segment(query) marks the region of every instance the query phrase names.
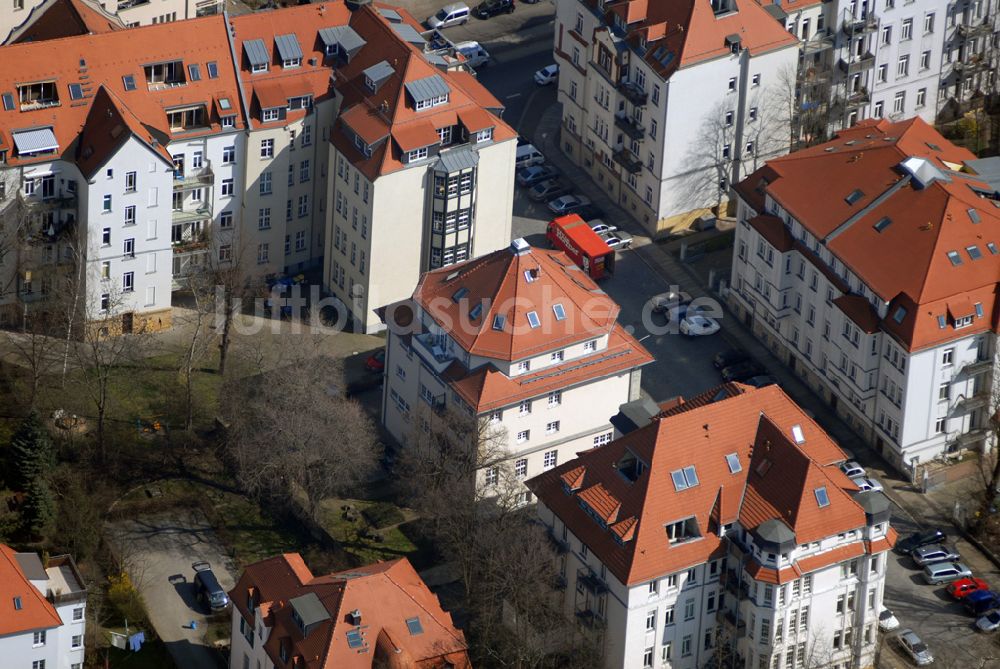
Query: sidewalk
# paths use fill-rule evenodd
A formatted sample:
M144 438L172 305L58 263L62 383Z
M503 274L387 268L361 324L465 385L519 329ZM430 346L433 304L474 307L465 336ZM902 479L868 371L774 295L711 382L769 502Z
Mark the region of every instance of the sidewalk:
M836 441L853 452L856 457L885 487L886 495L901 511L918 525L941 525L952 529L954 504L968 499L969 480L950 483L926 494L918 491L855 433L820 396L781 361L716 295L707 291L708 279L704 261L695 264L681 262L671 251L679 242L664 245L653 243L636 222L610 199L605 191L592 181L587 173L564 155L559 145L561 114L558 104L543 112L532 141L553 165L607 214L607 219L634 234L633 253L670 283L678 285L695 297L709 297L721 302L724 311L722 337L729 346L742 349L766 366L770 374L777 378L781 387L801 407L811 414L819 425Z

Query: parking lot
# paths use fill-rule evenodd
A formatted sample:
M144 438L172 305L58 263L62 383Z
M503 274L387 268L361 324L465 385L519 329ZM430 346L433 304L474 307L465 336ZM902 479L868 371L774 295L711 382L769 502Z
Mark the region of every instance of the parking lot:
M176 665L185 669L217 669L219 655L205 644L204 636L208 617L202 606L197 603L192 564L201 561L209 562L221 585L228 592L235 584L232 567L209 523L198 511L180 510L174 513L120 522L108 529L111 540L128 552L126 562L131 578L147 603L154 604L147 607L151 623L169 651Z

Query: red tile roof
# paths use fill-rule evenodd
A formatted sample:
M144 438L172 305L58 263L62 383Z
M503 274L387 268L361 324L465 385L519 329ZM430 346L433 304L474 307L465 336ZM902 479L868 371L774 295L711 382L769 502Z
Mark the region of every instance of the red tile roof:
M102 85L95 95L79 138L77 164L83 176L90 180L130 137L134 137L163 159L168 166L172 165L172 158L166 149L138 118L123 104L121 100Z
M777 385L759 389L733 384L725 392L711 391L700 397L720 397L717 401L694 400L662 415L648 425L528 481L527 486L581 539L623 584L637 584L704 562L726 550L719 535L720 525L738 521L750 530L769 519L786 523L800 543L865 526L865 512L842 488L850 484L836 465L846 457L821 428L789 399ZM608 531L580 506L577 496L597 497L597 514L617 503L617 518L628 520L627 535L614 525ZM664 527L693 516L701 537L670 545ZM616 472L616 464L629 454L646 463L645 471L633 482ZM694 465L699 483L677 491L671 474ZM813 490L826 486L831 504L820 509ZM735 454L742 467L732 473L725 456ZM792 426L799 425L805 441L794 444ZM794 567L802 572L814 569L812 562L800 562ZM567 494L565 484L573 481L579 488ZM795 578L789 574L775 573L772 578ZM600 495L589 493L599 485Z
M28 579L17 562L15 551L6 545L0 544L0 637L24 633L36 630L49 629L60 626L62 622L54 607ZM21 607L18 611L15 607L15 598L19 599Z
M433 669L449 663L459 669L471 669L464 637L407 560L403 559L375 564L318 577L313 576L297 554L286 554L249 565L230 594L236 612L252 622L254 613L248 606L248 597L253 596L255 605L267 610L272 630L264 647L276 667L302 667L306 669L368 669L373 666L409 667L416 669ZM331 618L322 622L305 637L293 619L290 599L314 593ZM366 653L349 646L347 632L359 631ZM423 631L418 634L410 633L407 620L417 619ZM361 615L361 626L355 626L349 613L358 610ZM282 644L286 649L289 662L279 660ZM407 658L410 663L398 664L400 656Z
M441 70L426 59L422 47L407 42L398 35L388 20L375 7L363 6L350 15L350 26L367 43L349 62L335 68L335 86L342 96L341 107L344 112L331 135L331 142L369 179L404 168L402 158L417 136L427 137L427 125L435 129L463 124L468 132L476 132L466 122L484 129L485 118L479 113L486 109L500 111L503 106L471 76L464 72ZM449 102L418 112L410 100L404 84L435 76L442 76L449 89ZM390 65L394 73L373 92L366 86L364 70L384 61ZM493 115L493 142L509 141L516 136L515 130ZM424 30L406 9L393 7L405 24L418 31ZM351 137L354 132L374 149L369 157L356 148ZM392 141L379 141L391 134ZM413 125L421 126L418 130L410 130Z
M117 16L107 13L101 6L92 4L83 0L52 0L33 9L27 21L12 32L16 36L11 43L34 42L86 34L96 34L124 29L125 27Z
M620 307L562 252L529 247L525 252L518 253L506 248L460 264L424 273L413 295L413 300L467 351L474 355L509 361L519 360L611 333L615 326ZM470 321L471 308L483 304L480 316ZM537 315L539 326L533 328L529 318L530 313ZM561 304L565 318L559 319L554 308Z
M977 189L993 192L993 188L962 166L976 156L952 144L919 118L895 123L867 120L839 133L832 141L772 160L741 183L736 190L758 211L763 211L761 188L818 239L883 301L889 303L888 316L877 325L895 336L912 351L992 328L997 316L996 284L1000 273L1000 255L991 252L986 244L1000 245L1000 211L992 200L981 197ZM985 316L959 332L938 326L938 316L949 317L949 304L958 307L957 299L981 303ZM922 187L900 165L910 157L922 160L926 170L941 176ZM865 314L859 300L838 304L849 311L849 317L873 332L873 314ZM837 275L796 240L795 247L828 276ZM901 323L892 318L900 305L906 309ZM847 196L857 189L861 194L852 205ZM849 289L839 276L837 282L844 293ZM948 256L957 252L958 265Z

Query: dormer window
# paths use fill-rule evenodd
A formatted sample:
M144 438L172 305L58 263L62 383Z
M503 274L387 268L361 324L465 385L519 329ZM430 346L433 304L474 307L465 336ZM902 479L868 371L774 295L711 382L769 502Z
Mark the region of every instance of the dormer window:
M252 73L260 73L268 71L270 60L270 54L263 40L258 39L244 41L244 51Z
M679 543L695 539L700 537L696 519L692 517L667 525L666 530L669 544L673 545Z
M371 146L364 142L358 135L354 135L354 144L356 148L360 151L366 156L370 157L372 154L372 150Z
M408 151L407 157L407 161L410 162L426 159L428 155L428 147L422 147L409 152Z
M419 101L415 104L415 109L419 111L443 104L447 104L449 100L449 96L447 94Z
M171 86L185 85L183 62L179 60L175 61L154 64L145 66L144 71L146 82L149 88L153 89Z
M287 69L300 67L302 62L303 54L299 44L297 38L294 34L284 34L275 37L275 45L282 63L283 68Z
M207 126L207 116L204 104L180 109L167 110L168 126L172 132L183 131Z
M21 111L27 111L60 104L55 81L52 81L40 82L18 85L18 92Z
M261 117L263 122L267 122L280 120L280 108L270 108L268 109L263 109Z
M312 95L306 95L294 97L288 99L288 109L291 111L302 109L307 109L312 107Z

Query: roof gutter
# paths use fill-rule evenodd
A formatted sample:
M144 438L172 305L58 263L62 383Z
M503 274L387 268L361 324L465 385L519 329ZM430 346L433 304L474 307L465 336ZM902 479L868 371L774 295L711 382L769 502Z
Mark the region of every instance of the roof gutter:
M881 194L865 207L849 218L830 233L823 241L826 245L849 228L858 220L869 213L912 180L912 176L907 174Z
M252 120L243 85L239 73L239 68L234 39L234 29L230 21L228 11L224 10L223 15L225 29L231 55L231 61L234 67L235 80L239 92L240 100L247 126L247 130L253 130Z

